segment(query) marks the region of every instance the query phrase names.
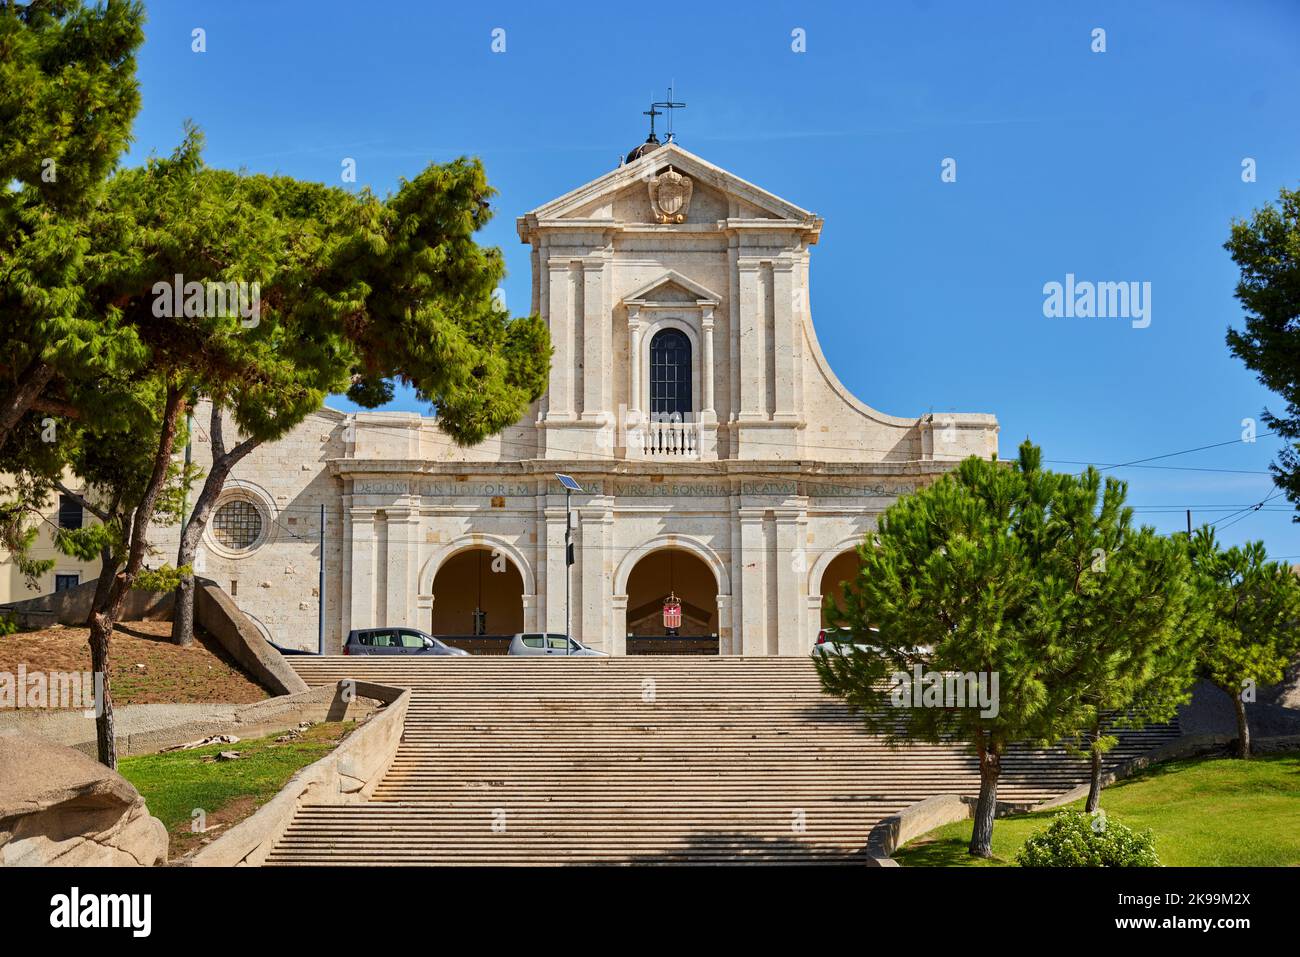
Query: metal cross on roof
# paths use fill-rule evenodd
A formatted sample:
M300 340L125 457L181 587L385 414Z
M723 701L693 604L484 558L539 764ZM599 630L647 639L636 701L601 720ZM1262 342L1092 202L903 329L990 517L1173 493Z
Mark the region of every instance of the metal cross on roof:
M672 128L672 111L676 109L684 108L688 105L683 102L674 101L673 96L673 89L671 85L668 89L667 101L653 102L651 108L651 132L653 132L654 115L661 115L656 112L656 108L662 107L668 111L668 121L667 142L671 142L674 136Z
M655 131L655 118L664 114L659 110L655 108L661 104L652 104L649 110L643 111L643 115L650 116L650 128L649 135L647 139L647 143L659 143Z

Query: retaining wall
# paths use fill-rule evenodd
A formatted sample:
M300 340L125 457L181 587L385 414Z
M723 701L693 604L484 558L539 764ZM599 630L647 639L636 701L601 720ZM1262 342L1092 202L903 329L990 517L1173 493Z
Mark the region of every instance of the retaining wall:
M260 737L290 729L300 723L359 719L371 713L379 703L362 697L346 702L332 685L290 695L283 695L250 704L148 704L115 706L114 725L119 756L155 753L165 748L211 736L229 734L244 738ZM97 754L95 721L80 709L51 711L23 710L0 714L0 735L18 734L31 735L72 748L95 758Z
M410 695L407 690L358 681L351 683L356 696L385 701L385 707L354 731L330 754L300 771L262 808L183 862L186 866L256 866L262 864L304 803L357 803L367 801L390 766L401 742Z
M195 614L196 625L212 636L256 680L275 695L295 694L308 690L308 686L273 647L263 637L258 629L239 609L233 600L212 580L196 577ZM39 628L53 625L84 626L89 616L97 582L92 580L66 590L4 605L0 609L15 616L22 628ZM173 592L152 592L132 589L127 595L120 620L168 620L172 618Z

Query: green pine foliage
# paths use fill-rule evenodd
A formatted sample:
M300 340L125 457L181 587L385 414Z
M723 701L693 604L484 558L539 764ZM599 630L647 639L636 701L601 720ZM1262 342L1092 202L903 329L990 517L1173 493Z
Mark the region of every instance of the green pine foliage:
M1286 412L1279 414L1266 409L1262 416L1265 425L1287 441L1273 467L1276 483L1292 503L1300 507L1300 190L1281 189L1276 205L1267 205L1255 211L1250 219L1234 221L1225 247L1241 272L1235 295L1246 313L1243 330L1230 328L1225 336L1229 350L1257 375L1260 382L1283 399Z
M1114 723L1111 712L1138 708L1145 717L1169 716L1191 683L1191 641L1181 627L1192 606L1186 553L1182 543L1133 526L1123 483L1089 470L1078 476L1042 470L1040 450L1026 441L1013 465L971 457L932 485L899 499L881 518L878 530L859 548L860 572L845 588L842 623L871 643L850 655L817 658L823 688L856 708L867 728L894 743L964 741L980 759L982 782L971 853L988 857L1001 756L1015 743L1045 746L1073 740L1082 751L1104 750L1113 737L1096 732ZM929 672L997 677L998 709L994 715L975 707L894 707L893 676L919 666Z
M175 151L134 168L116 168L139 104L134 56L142 40L143 11L138 3L110 0L95 8L70 0L23 4L0 0L0 340L0 470L14 476L0 511L0 539L36 574L26 555L40 511L69 469L78 479L96 527L55 537L69 554L99 554L103 569L90 620L93 667L107 672L110 634L125 594L145 571L149 527L181 520L186 495L201 476L171 460L185 441L186 412L202 397L233 417L241 439L207 474L190 523L197 530L237 459L261 442L277 439L320 407L326 395L347 389L364 404L382 403L397 382L408 384L437 411L438 425L458 442L472 444L521 419L546 387L551 344L540 316L512 317L492 299L505 271L500 250L478 246L475 235L490 220L493 191L477 158L430 165L388 197L274 176L211 169L203 162L201 133L190 126ZM101 760L113 764L111 696L98 726ZM243 292L244 302L219 304L203 292L219 288ZM177 277L200 290L178 303L169 290ZM190 580L183 544L173 579Z
M1224 691L1233 700L1238 724L1238 757L1250 757L1250 732L1245 705L1253 700L1256 689L1282 681L1285 669L1300 653L1300 581L1285 563L1268 561L1262 541L1224 549L1217 541L1211 527L1198 530L1189 544L1200 598L1206 610L1198 636L1197 673Z
M0 450L4 450L24 414L31 410L66 414L73 409L65 382L113 372L120 361L144 358L134 337L119 331L108 316L94 314L86 300L85 256L92 238L89 214L103 198L106 181L130 139L130 129L140 103L134 56L143 39L144 12L139 3L114 0L92 7L75 0L22 3L0 0L0 340L7 344L0 362Z

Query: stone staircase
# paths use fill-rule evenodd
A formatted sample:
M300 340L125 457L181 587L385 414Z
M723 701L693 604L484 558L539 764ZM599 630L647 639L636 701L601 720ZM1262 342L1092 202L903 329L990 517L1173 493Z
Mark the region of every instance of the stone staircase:
M861 853L871 827L890 813L933 794L977 794L976 760L957 746L914 746L895 751L868 733L842 703L822 693L811 661L791 658L672 657L591 659L293 657L288 661L311 686L352 678L413 689L405 733L395 761L369 803L304 806L268 859L270 865L442 864L503 865L606 863L841 863ZM1000 800L1044 800L1086 780L1086 764L1064 752L1020 750L1006 758ZM1168 726L1127 734L1107 759L1111 765L1163 743L1178 733Z

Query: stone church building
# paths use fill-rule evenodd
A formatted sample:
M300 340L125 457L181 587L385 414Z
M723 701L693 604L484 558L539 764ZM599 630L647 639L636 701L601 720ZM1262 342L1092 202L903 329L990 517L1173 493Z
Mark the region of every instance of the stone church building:
M320 506L324 505L324 649L335 654L350 628L407 624L441 636L508 635L521 631L564 632L566 497L555 473L571 474L584 490L571 496L574 564L569 569L572 634L588 646L621 655L670 634L725 655L807 655L821 625L822 603L856 567L855 548L895 497L930 481L964 456L995 454L999 427L993 415L954 413L899 418L876 411L844 389L819 347L810 312L809 263L823 224L819 217L703 160L672 142L641 146L620 167L517 218L518 235L531 247L532 307L549 323L554 349L549 391L516 426L472 448L456 447L431 418L412 413L320 411L280 442L261 447L238 465L206 533L196 571L223 585L272 641L287 647L317 649ZM193 444L194 460L206 467L206 409L198 409ZM665 626L664 602L680 602L681 623L671 634ZM161 535L159 560L174 560L174 546Z

